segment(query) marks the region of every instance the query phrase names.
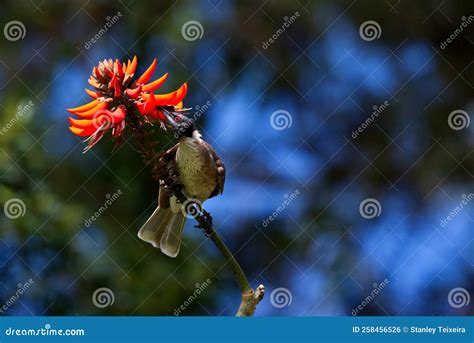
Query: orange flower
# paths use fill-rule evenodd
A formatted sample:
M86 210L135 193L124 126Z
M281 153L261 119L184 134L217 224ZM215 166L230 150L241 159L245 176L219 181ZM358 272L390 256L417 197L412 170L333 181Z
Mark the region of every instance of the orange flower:
M155 120L162 122L167 121L161 109L170 107L175 110L181 110L183 106L182 102L187 92L187 84L185 83L176 91L166 94L153 94L153 92L163 85L167 78L167 73L153 82L147 83L154 73L157 63L156 58L141 76L134 80L135 73L137 66L137 60L136 55L131 62L129 59L126 63L121 63L117 58L114 62L112 59L101 61L98 66L94 68L88 82L95 90L86 89L86 93L95 100L76 108L68 109L68 111L80 119L69 118L70 130L75 135L87 138L88 145L84 152L86 152L100 140L108 130L112 130L112 136L119 142L124 131L126 121L133 116L128 112L136 109L146 121Z

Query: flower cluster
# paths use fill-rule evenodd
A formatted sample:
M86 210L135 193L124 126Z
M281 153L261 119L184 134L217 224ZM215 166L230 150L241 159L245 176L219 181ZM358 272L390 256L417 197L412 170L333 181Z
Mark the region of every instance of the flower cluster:
M125 128L127 116L131 116L129 112L136 110L147 121L154 121L165 122L166 118L163 112L164 108L171 108L176 111L183 108L182 102L187 92L187 84L185 83L176 91L165 94L154 94L154 91L161 87L168 77L167 72L155 81L148 83L157 65L156 58L144 73L136 79L134 78L137 66L137 57L122 64L117 58L114 62L112 59L101 61L98 66L93 68L92 74L89 79L89 83L94 90L86 89L86 93L94 99L90 102L82 106L67 110L80 119L69 118L70 130L75 135L87 138L88 145L85 152L94 146L110 129L115 139L120 140Z

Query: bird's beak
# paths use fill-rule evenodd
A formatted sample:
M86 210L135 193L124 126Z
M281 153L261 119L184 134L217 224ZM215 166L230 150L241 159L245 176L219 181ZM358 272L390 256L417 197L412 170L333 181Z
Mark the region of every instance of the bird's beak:
M174 118L173 117L174 114L166 109L165 108L162 112L166 118L167 120L167 122L165 124L170 128L174 129L178 127L178 125Z

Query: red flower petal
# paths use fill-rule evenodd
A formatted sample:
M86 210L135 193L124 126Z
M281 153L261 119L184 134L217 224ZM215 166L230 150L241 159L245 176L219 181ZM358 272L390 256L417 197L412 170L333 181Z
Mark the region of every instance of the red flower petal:
M73 127L81 129L87 129L91 127L94 127L94 119L87 119L79 120L69 117L68 120L72 128Z
M77 136L88 136L93 135L96 130L96 128L92 127L85 129L73 127L69 127L69 130L74 134Z
M115 75L112 69L112 65L108 65L104 67L105 71L109 77L113 77Z
M95 99L98 99L96 98L100 97L100 93L92 91L86 88L85 91L88 95Z
M80 118L85 119L89 119L93 118L95 113L98 111L104 110L107 108L108 104L108 103L103 102L99 102L96 106L86 111L78 112L70 112L75 114L76 115Z
M121 94L120 80L116 79L113 86L114 90L114 96L118 98Z
M95 88L99 88L99 85L95 79L91 78L89 78L88 81L89 84Z
M118 59L117 58L114 64L114 73L117 73L122 79L124 75L124 72L122 68L122 66Z
M114 124L118 123L124 120L126 115L126 112L124 107L123 106L119 106L118 108L113 111L106 110L102 110L95 113L92 124L96 126L97 128L101 126L102 123L106 122ZM84 124L88 124L86 123L84 122Z
M187 93L188 87L187 88L187 83L184 83L176 92L176 96L172 104L172 105L176 105L180 103L185 97Z
M156 80L150 83L143 86L143 91L146 92L151 92L157 89L163 85L166 80L168 76L168 73L165 73L163 76Z
M135 55L132 61L128 66L126 71L128 75L133 75L135 72L137 65L137 58Z
M93 70L94 73L96 78L99 80L101 80L103 78L101 74L100 73L99 69L96 67L94 67Z
M152 112L150 116L154 119L157 119L161 121L165 121L166 119L166 118L162 111L156 110L153 112Z
M98 100L94 100L90 102L81 106L75 108L67 109L67 111L74 114L74 113L86 111L98 105L99 103L99 101Z
M153 96L149 96L147 100L138 104L137 103L137 108L142 115L148 115L155 111L156 105L155 100Z
M157 106L174 105L176 105L180 103L185 98L187 91L187 85L185 82L179 89L171 93L154 95L155 100ZM148 100L148 98L152 95L148 94L143 94L142 96L144 100Z
M147 82L148 82L155 70L157 63L157 59L155 58L152 63L144 73L140 76L136 82L138 83L136 84L143 84Z
M126 115L126 111L124 106L118 106L117 109L110 113L112 117L112 121L113 123L117 123L124 120Z
M140 84L139 86L133 89L126 89L124 93L129 97L135 99L141 94L142 90L142 88Z

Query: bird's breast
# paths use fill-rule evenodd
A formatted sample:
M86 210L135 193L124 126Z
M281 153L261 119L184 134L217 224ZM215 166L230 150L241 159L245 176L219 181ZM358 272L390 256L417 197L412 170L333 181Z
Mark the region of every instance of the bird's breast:
M184 138L180 143L176 155L176 160L181 182L184 188L183 191L188 198L195 198L204 201L208 198L216 187L217 177L217 169L214 161L208 150L206 148L201 142L202 141L192 138Z

